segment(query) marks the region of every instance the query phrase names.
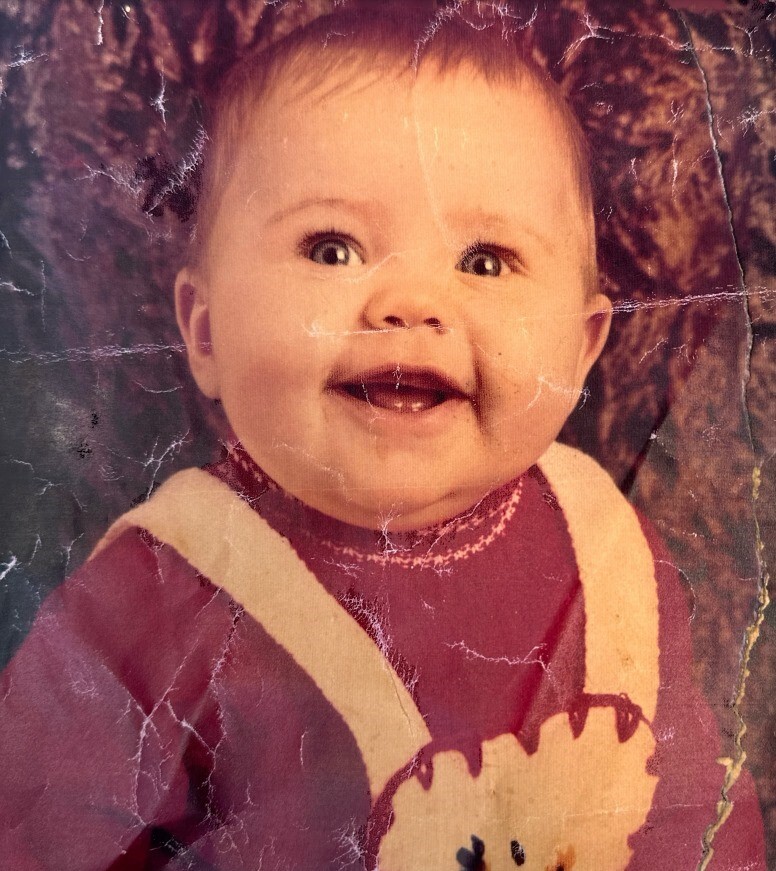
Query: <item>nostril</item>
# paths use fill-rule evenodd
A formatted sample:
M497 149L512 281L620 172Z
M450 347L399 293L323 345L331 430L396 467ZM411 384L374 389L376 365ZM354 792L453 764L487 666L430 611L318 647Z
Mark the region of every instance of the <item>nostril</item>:
M424 319L423 323L428 326L434 329L440 330L442 327L442 323L438 318L432 317Z
M515 865L522 866L526 860L525 848L516 840L512 840L510 843L510 852Z
M397 316L390 315L383 318L384 323L390 327L401 328L407 328L407 323L403 319Z

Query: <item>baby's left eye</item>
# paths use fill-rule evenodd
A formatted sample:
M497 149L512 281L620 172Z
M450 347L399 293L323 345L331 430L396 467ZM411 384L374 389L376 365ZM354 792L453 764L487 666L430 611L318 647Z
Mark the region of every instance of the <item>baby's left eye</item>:
M317 233L306 236L300 246L301 253L313 261L322 265L339 267L351 265L363 265L363 259L360 254L358 245L350 236L334 231L324 233Z
M469 248L462 256L456 267L460 271L478 276L497 277L502 274L508 273L510 269L502 254L490 247L478 244Z

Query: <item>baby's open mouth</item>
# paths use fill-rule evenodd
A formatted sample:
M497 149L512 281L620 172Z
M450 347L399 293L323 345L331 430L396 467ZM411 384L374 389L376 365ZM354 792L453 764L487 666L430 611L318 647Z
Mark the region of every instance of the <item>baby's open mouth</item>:
M417 414L431 409L451 400L467 399L466 395L449 379L433 370L423 369L405 369L397 366L395 369L387 369L362 373L336 382L332 386L333 390L376 408L401 413Z

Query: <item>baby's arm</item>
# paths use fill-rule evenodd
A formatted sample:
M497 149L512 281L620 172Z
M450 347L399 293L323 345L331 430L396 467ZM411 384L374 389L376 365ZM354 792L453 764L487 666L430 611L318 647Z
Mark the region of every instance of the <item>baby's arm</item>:
M264 863L264 867L362 868L353 838L370 811L365 767L351 733L311 680L238 604L194 570L175 550L132 527L91 560L45 602L28 636L0 680L0 868L27 871L96 871L166 867L231 871Z
M658 868L697 869L703 852L701 837L715 818L726 769L716 760L723 754L716 720L707 702L691 681L690 617L677 572L659 538L648 523L641 522L655 558L659 600L660 628L660 689L654 727L657 746L652 766L660 779L647 822L633 839L634 853L628 871L654 871ZM734 803L733 811L713 840L714 853L708 871L766 871L762 821L752 777L744 770L730 795ZM730 753L732 741L723 752Z
M22 871L44 869L114 869L146 867L153 850L161 860L173 835L166 826L196 825L188 799L189 779L181 760L188 743L180 707L180 686L190 654L188 621L213 592L190 584L188 601L164 601L165 594L173 598L182 586L165 582L166 562L134 531L82 568L44 602L31 631L0 679L0 867Z

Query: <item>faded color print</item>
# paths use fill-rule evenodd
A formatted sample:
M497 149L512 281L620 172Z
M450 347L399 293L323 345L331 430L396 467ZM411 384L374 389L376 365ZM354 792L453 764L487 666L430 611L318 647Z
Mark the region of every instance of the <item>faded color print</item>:
M774 650L766 571L774 516L773 306L774 12L770 3L523 3L351 2L157 4L48 1L1 7L0 285L3 295L3 510L0 855L9 868L629 868L764 868L776 858L776 784L772 776Z

